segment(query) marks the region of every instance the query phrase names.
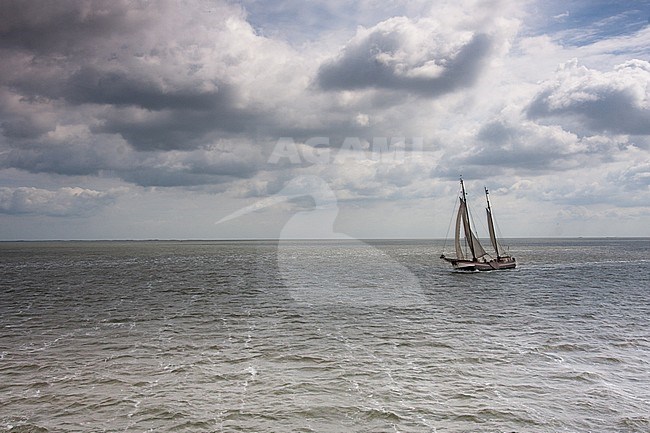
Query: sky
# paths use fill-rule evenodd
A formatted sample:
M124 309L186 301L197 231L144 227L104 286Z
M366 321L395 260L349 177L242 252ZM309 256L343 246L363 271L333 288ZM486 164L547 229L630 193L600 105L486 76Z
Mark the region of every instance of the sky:
M448 235L462 174L479 234L484 234L484 187L488 187L499 232L506 237L605 236L650 236L650 1L562 0L541 1L497 0L408 1L350 0L134 1L2 0L0 10L0 240L93 239L388 238L440 238Z

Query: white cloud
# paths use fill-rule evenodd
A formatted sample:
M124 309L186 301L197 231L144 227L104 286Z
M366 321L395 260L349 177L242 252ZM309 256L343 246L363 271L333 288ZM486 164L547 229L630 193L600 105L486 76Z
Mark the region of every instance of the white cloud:
M382 22L369 29L360 29L355 37L347 44L338 57L323 64L319 69L318 82L321 87L327 90L341 90L375 88L395 89L416 93L423 96L436 96L472 85L491 50L493 42L491 37L483 33L461 32L447 33L442 30L438 21L430 19L411 20L405 17L395 17Z
M55 190L51 190L29 187L22 187L14 188L0 187L0 213L11 214L36 214L63 217L86 215L113 203L120 191L112 191L104 192L77 187L66 187Z
M561 66L553 80L546 82L532 102L528 110L528 115L532 118L542 118L551 117L561 123L561 118L574 117L578 123L595 132L609 131L615 133L623 133L637 135L650 135L650 62L634 59L617 66L613 71L603 72L579 66L578 61L574 60ZM562 122L565 126L570 127L566 122Z

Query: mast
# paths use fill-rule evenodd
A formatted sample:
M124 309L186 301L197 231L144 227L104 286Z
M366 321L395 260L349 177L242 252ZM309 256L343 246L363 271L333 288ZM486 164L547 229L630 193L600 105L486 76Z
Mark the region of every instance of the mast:
M499 246L497 240L494 225L489 197L489 192L487 188L488 187L484 187L486 196L487 207L486 209L488 226L490 238L493 247L497 255L497 259L500 258Z

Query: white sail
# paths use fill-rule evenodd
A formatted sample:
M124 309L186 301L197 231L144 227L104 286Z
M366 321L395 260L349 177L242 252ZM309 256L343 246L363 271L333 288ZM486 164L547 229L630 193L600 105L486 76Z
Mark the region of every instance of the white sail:
M474 234L475 233L471 233L472 239L472 245L474 249L474 253L477 258L480 258L486 255L487 255L487 253L484 249L480 243L478 239Z
M461 260L464 259L464 256L461 245L460 236L461 222L465 213L465 203L461 200L456 220L455 237L455 243L456 257Z
M463 222L465 234L465 237L473 254L474 257L479 258L488 254L484 249L480 243L478 239L471 230L468 213L466 209L466 205L463 200L463 204L465 208L465 212L463 214Z
M500 251L503 251L498 243L495 232L493 218L491 212L492 211L488 208L486 209L487 215L488 226L491 243L498 257L500 255Z

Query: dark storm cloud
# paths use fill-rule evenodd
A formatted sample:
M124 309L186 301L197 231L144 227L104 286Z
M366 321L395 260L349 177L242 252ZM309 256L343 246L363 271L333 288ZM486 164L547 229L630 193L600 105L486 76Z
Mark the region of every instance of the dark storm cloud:
M526 112L527 116L532 119L548 118L566 126L572 119L576 119L590 131L638 135L650 135L650 108L647 102L650 79L650 63L639 60L633 60L617 67L614 71L603 73L578 67L577 61L570 62L559 72L556 79L547 83L531 102Z
M64 96L69 102L78 104L89 103L122 106L135 106L151 110L174 109L203 110L214 110L232 103L232 90L224 86L220 89L217 83L213 83L216 90L208 91L200 91L190 87L186 89L165 89L159 77L149 76L141 78L131 73L123 71L102 71L89 66L84 66L70 77L64 89Z
M576 100L560 107L554 107L548 101L553 95L553 91L545 91L536 96L527 110L528 117L532 119L549 118L560 118L568 116L578 117L591 131L641 135L650 135L650 109L639 107L635 102L634 96L624 90L617 90L613 89L600 93L594 100Z
M442 53L436 51L435 41L427 41L431 48L427 55L414 60L410 59L411 48L407 46L405 31L399 27L387 30L380 28L349 44L338 58L322 65L318 72L317 80L320 87L326 90L351 90L369 88L393 89L431 97L441 95L472 85L479 75L483 63L490 51L492 44L490 37L485 34L475 34L469 41L452 52Z
M10 83L11 88L23 95L23 103L36 105L41 101L65 101L70 109L87 105L105 106L110 109L98 112L93 130L99 133L110 133L119 134L137 150L154 150L185 149L202 145L201 139L211 132L241 133L262 114L254 108L242 108L238 106L237 91L233 86L226 84L209 83L212 90L203 90L191 81L181 84L165 83L152 71L148 74L125 71L102 70L84 65L64 80L57 76L42 76L40 80L17 78ZM32 115L5 113L5 119L0 126L6 136L18 138L33 138L48 131L48 127ZM121 109L130 107L147 111L142 116L124 115Z
M163 86L157 78L152 76L137 78L123 72L102 72L87 67L72 76L66 85L65 99L74 104L100 104L118 108L133 107L147 110L146 114L134 117L127 111L126 115L119 110L105 114L100 125L94 128L95 132L120 134L135 150L164 150L196 148L205 143L205 139L213 133L223 136L247 132L263 117L263 113L257 111L255 107L245 108L238 107L237 89L227 84L209 83L215 90L198 90L190 84L180 88L175 88L171 85Z
M144 186L183 186L221 183L254 175L263 164L262 151L248 138L253 127L271 115L258 108L253 98L242 98L242 85L234 83L247 73L255 51L249 44L260 42L245 24L235 5L215 3L211 14L189 14L173 2L144 2L63 0L59 1L0 1L0 105L0 168L15 168L32 173L48 173L71 176L111 176ZM67 193L27 190L4 191L5 213L31 213L25 204L32 197L44 201L65 199ZM89 194L73 195L71 207L82 206ZM64 209L53 214L74 214ZM224 142L232 149L221 149ZM231 69L242 72L238 77Z
M24 49L38 54L65 53L72 54L83 48L88 50L95 39L104 38L111 34L118 34L129 30L133 26L127 22L127 11L134 5L118 0L59 0L55 1L43 0L3 0L0 4L0 48Z
M217 136L243 132L259 117L258 108L242 103L238 87L224 81L229 77L199 73L207 61L223 62L222 58L196 57L196 46L200 43L210 43L210 25L202 35L205 40L186 38L177 39L165 33L164 26L177 4L162 2L153 4L141 3L89 1L35 2L8 1L0 3L0 47L7 61L0 68L0 85L20 99L23 110L16 112L17 103L0 105L1 125L4 136L11 139L35 139L51 130L61 121L66 123L83 112L93 132L119 134L136 150L162 150L198 148ZM53 122L38 121L38 107L43 111L56 111ZM211 26L222 24L229 16L216 14ZM228 59L231 63L242 60Z
M37 144L17 146L12 149L6 150L0 155L0 168L15 168L34 173L50 173L73 176L94 175L98 174L100 170L109 168L107 159L90 146L82 150L72 146L48 145L39 143Z
M214 131L223 135L244 132L248 124L259 116L252 110L245 110L235 107L233 100L233 91L225 85L216 91L203 93L188 89L169 91L110 74L106 79L109 83L100 82L93 86L75 79L70 80L65 87L52 86L52 90L48 90L50 98L61 97L48 102L52 105L60 105L61 98L69 103L70 112L74 112L73 107L88 107L93 132L100 134L104 133L119 134L136 150L155 150L186 149L200 146L205 143L205 137ZM53 130L56 126L56 121L47 120L49 116L27 110L17 113L2 109L0 103L0 113L4 117L0 123L0 130L4 136L12 140L31 139L31 143L39 141L39 137ZM24 97L22 101L23 107L39 107L39 96ZM23 94L34 93L34 89L26 89ZM96 111L89 104L100 106Z
M258 114L253 111L241 110L231 105L225 104L209 110L183 109L171 109L148 112L140 118L134 118L128 113L118 112L105 116L101 125L95 128L95 132L120 134L135 150L161 150L190 149L199 147L203 144L216 136L226 137L239 133L243 133L251 129L251 123L258 119Z
M0 130L4 136L10 139L23 139L36 138L51 129L51 125L45 124L30 116L7 116L0 124Z

